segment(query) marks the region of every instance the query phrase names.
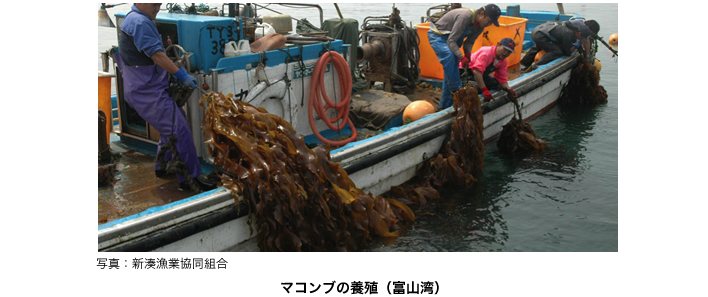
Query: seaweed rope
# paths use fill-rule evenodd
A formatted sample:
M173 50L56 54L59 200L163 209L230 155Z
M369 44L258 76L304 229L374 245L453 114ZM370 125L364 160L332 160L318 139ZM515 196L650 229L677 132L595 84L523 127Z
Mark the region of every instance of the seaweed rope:
M517 97L513 97L510 90L502 87L502 90L507 91L507 100L514 104L514 114L512 118L508 123L503 125L502 131L497 142L497 147L500 152L507 154L523 153L533 151L540 151L546 148L547 143L540 138L536 137L535 131L529 123L523 120L522 113L522 107L520 107Z
M180 160L178 151L176 145L177 139L174 135L175 125L175 113L177 108L181 108L179 100L175 100L172 110L172 123L168 142L162 145L156 157L159 166L167 172L184 176L188 185L192 191L199 192L201 191L193 180L189 172L188 165ZM176 57L176 65L184 66L187 70L191 68L189 57L189 53L185 51L182 47L176 44L174 44L167 47L164 51L168 52L173 49ZM169 162L164 161L167 150L171 150L172 156ZM188 99L187 96L181 104L184 105ZM179 51L181 51L183 55L179 57ZM176 99L174 96L172 99Z
M192 191L197 192L201 192L201 191L189 173L189 169L186 163L180 160L178 151L176 145L177 139L174 133L176 102L172 110L172 124L168 143L162 145L156 157L160 168L163 168L166 172L181 175L185 177L187 183ZM168 149L172 152L171 160L167 163L164 159Z
M351 100L352 84L351 74L349 70L348 62L337 52L328 51L328 53L321 56L317 62L313 71L308 108L309 119L310 125L314 135L322 142L334 146L343 146L356 139L358 135L356 130L349 116L349 112ZM331 61L339 74L340 88L342 95L342 100L338 103L334 103L329 99L324 82L324 74L326 67ZM317 114L328 127L334 131L340 131L347 123L352 131L352 136L344 140L338 141L334 141L324 138L317 129L314 119L313 108ZM333 108L337 111L337 116L333 118L327 118L326 109ZM324 107L322 104L322 99L327 103ZM338 126L332 124L341 121Z

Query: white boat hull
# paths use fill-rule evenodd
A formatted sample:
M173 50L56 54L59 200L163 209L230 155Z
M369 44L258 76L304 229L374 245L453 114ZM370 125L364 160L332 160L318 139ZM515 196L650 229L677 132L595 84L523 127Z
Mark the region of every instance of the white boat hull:
M254 237L247 223L247 216L235 217L217 225L201 230L183 238L164 239L172 229L180 229L180 233L189 232L190 222L205 220L216 213L227 216L236 212L236 205L228 190L220 188L188 202L175 206L168 207L152 214L119 223L99 230L99 251L147 250L168 251L207 252L231 250L241 243ZM415 176L416 171L422 162L437 154L453 121L454 111L450 108L398 129L375 137L362 145L341 148L331 152L332 159L350 173L350 177L357 186L375 195L381 195L394 186L400 185ZM524 90L519 99L524 119L531 118L551 107L557 100L563 87L568 81L572 67L576 64L575 59L567 58L560 61L565 64L553 77L545 78L541 75L531 83L528 78L510 82L513 89ZM503 125L511 120L514 110L513 103L496 102L497 107L484 114L484 129L485 141L497 136L502 130ZM378 160L371 157L384 154L386 159ZM150 241L170 241L165 244ZM386 155L392 151L394 155Z

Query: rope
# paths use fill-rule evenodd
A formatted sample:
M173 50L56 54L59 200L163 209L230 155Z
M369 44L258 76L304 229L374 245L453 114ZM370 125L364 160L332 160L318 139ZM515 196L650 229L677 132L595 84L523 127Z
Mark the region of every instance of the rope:
M302 45L298 45L298 46L300 50L300 55L298 59L297 60L290 55L289 50L287 51L283 49L278 49L286 53L291 61L295 61L298 62L298 65L301 71L301 78L302 86L301 93L302 91L301 102L301 106L304 106L304 88L305 90L304 81L305 65L303 59L303 49ZM288 87L290 86L290 82L291 81L287 80ZM286 79L287 77L287 70L286 72ZM286 65L286 71L287 69L287 63ZM289 93L289 88L288 91Z
M301 107L304 106L304 92L305 88L304 83L304 77L305 67L306 67L303 60L303 51L304 49L302 45L298 45L298 47L300 51L300 56L298 62L299 65L301 70L301 80L302 86L301 93L302 91L301 103Z
M287 75L287 64L286 66L286 72L281 80L284 80L286 83L286 90L288 98L288 112L290 116L291 126L293 123L294 119L292 113L292 109L291 96L290 92L291 82L289 79Z
M189 173L188 165L184 162L180 161L178 151L176 145L177 139L173 134L169 139L168 143L163 145L157 155L157 159L159 166L169 173L178 174L184 176L186 179L186 181L192 191L197 192L201 192L201 191L194 181ZM172 150L172 157L170 161L166 163L164 160L167 150Z
M335 80L334 72L334 68L333 66L331 70L332 78L332 88L334 93L335 99L334 101L335 105L339 103L338 100L337 96ZM334 62L331 58L332 54L331 55L331 50L328 48L327 50L330 56L330 62L327 64L334 66ZM339 119L339 110L335 108L335 117ZM341 130L338 130L338 135L341 135ZM352 128L352 126L349 127Z
M256 77L259 81L265 81L268 86L272 85L271 84L268 79L267 75L265 72L265 66L264 62L265 54L262 52L259 53L259 58L260 60L258 65L256 68ZM263 75L263 79L261 80L261 72Z
M180 160L176 144L177 140L176 136L174 136L175 124L176 102L172 109L172 125L169 132L169 139L168 143L162 145L156 157L159 166L167 172L184 176L191 190L195 192L201 192L201 191L189 173L188 165ZM170 162L165 162L164 158L168 150L172 150L172 156Z

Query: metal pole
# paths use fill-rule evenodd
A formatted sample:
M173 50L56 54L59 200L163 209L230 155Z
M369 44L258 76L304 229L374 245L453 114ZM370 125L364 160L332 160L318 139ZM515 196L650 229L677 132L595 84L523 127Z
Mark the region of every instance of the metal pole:
M564 10L563 5L562 3L557 3L558 11L559 9L560 14L565 14Z
M284 14L280 12L261 5L257 4L254 3L253 5L262 9L268 10L279 14ZM291 16L291 19L298 21L300 20Z
M341 20L342 18L343 20L343 17L339 7L337 3L334 3L334 5Z
M618 56L618 51L615 50L603 40L603 38L599 36L596 36L596 40L598 40L610 50L613 54Z
M214 69L213 68L211 72L212 80L212 84L211 88L214 93L219 92L218 80L218 76L219 70ZM198 85L198 89L200 88Z
M287 5L298 6L313 7L318 9L319 10L320 18L320 27L322 27L323 23L323 11L320 5L319 4L315 4L297 3L274 3L287 7Z

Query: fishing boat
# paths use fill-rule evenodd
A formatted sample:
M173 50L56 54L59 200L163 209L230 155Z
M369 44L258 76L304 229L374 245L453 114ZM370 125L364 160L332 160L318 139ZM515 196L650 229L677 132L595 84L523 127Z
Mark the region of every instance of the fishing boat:
M332 132L318 115L313 115L314 125L310 124L311 111L307 109L312 79L312 69L320 58L333 51L354 60L352 45L339 40L321 42L229 57L224 56L223 47L233 40L245 40L248 33L243 17L194 15L174 13L159 13L156 22L163 38L181 46L174 56L193 73L201 86L208 86L210 91L235 94L234 98L262 107L288 121L307 143L322 145L315 131L327 137L350 133L346 131ZM116 121L110 143L113 151L135 151L149 157L132 158L131 165L147 177L136 179L123 170L121 180L111 187L99 187L99 201L102 195L122 199L120 189L158 204L124 217L98 223L98 251L229 251L255 236L247 222L247 215L227 189L222 187L195 195L164 189L169 186L145 187L143 183L160 181L154 177L154 155L157 139L156 132L122 100L120 72L116 71L116 90L111 113ZM359 188L374 195L380 195L414 177L420 164L437 154L450 130L455 113L452 107L428 115L414 122L404 125L400 115L390 119L377 135L353 141L330 151L331 160L339 164ZM558 59L510 81L509 85L516 91L524 119L532 119L553 106L570 76L570 71L581 61L576 53L571 56ZM495 100L483 105L485 141L494 141L514 113L514 105L507 100L505 91L493 92ZM502 11L503 15L524 20L524 29L518 32L523 41L518 44L527 50L533 43L529 35L534 26L545 22L581 18L576 14L563 14L541 11L524 11L515 6ZM198 105L203 89L187 95L185 109L199 155L208 171L211 160L201 132L202 111ZM329 66L325 71L324 84L330 97L339 96L343 87L337 79L342 71ZM439 86L442 81L433 77L422 77L423 81ZM116 14L118 29L126 14ZM130 187L129 183L140 183L140 187ZM153 197L158 195L170 196L164 199Z

